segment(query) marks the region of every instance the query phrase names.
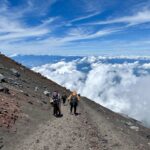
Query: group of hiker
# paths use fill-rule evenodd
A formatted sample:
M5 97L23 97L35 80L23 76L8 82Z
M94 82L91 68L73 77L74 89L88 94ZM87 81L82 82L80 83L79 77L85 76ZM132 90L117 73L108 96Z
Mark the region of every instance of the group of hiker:
M80 99L80 95L78 95L76 91L73 91L69 96L69 98L66 93L65 91L62 95L62 97L58 91L54 91L52 94L51 100L50 102L53 106L53 115L57 117L62 117L63 115L61 111L61 102L62 100L64 106L65 105L67 100L70 104L70 114L78 115L77 110L78 103Z

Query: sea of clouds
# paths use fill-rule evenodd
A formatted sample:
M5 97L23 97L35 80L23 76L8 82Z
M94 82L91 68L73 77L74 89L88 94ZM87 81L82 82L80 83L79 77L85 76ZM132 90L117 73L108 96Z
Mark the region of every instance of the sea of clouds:
M106 57L84 57L78 59L67 62L63 60L56 63L52 63L32 68L35 71L40 73L50 79L69 89L73 90L77 90L81 95L85 96L106 107L116 112L120 113L125 114L142 122L146 125L150 127L150 117L149 119L150 111L150 58L124 58L120 57L116 58L110 57L112 58Z

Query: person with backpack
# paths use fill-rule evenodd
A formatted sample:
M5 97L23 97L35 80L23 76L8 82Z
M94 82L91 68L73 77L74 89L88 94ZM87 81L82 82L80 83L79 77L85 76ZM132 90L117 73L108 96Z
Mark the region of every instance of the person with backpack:
M61 98L62 98L63 104L65 105L67 97L66 92L64 92Z
M77 115L76 109L77 110L78 103L80 100L80 99L76 91L74 91L74 93L73 91L69 97L68 96L68 100L70 103L70 112L72 115L72 111L74 108L74 114Z
M53 105L53 109L54 107L53 111L53 115L57 117L62 116L61 111L61 102L60 93L59 95L58 91L54 91L52 95Z

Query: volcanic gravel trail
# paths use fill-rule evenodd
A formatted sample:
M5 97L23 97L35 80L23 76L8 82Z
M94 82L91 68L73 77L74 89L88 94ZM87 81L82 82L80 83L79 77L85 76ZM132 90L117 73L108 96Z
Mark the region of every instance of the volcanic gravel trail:
M45 124L41 124L36 132L31 135L20 144L16 147L16 150L138 150L143 150L150 149L146 146L134 143L134 140L128 139L127 135L122 134L119 132L112 129L112 125L102 116L97 113L91 111L90 108L91 109L85 102L81 102L81 103L78 109L79 114L78 116L72 115L70 114L69 109L69 104L66 106L62 106L62 109L63 117L59 118L55 118L55 117L51 119L46 123ZM99 118L95 123L93 119L96 119L93 115Z
M98 136L96 132L91 124L88 124L88 122L83 110L82 111L80 107L78 111L79 115L78 116L72 115L70 114L68 105L66 106L62 106L62 109L63 117L50 120L45 124L41 124L36 132L26 139L23 144L17 146L16 150L71 150L80 150L95 149L95 150L100 148L100 146L98 142ZM92 138L89 138L91 134Z

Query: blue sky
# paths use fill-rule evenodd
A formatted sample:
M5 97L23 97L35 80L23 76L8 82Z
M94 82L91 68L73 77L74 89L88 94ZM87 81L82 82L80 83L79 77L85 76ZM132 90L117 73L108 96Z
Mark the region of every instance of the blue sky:
M150 0L127 0L123 1L119 0L112 1L108 0L37 0L0 0L0 51L8 55L17 54L32 54L41 55L45 54L70 55L150 55Z

